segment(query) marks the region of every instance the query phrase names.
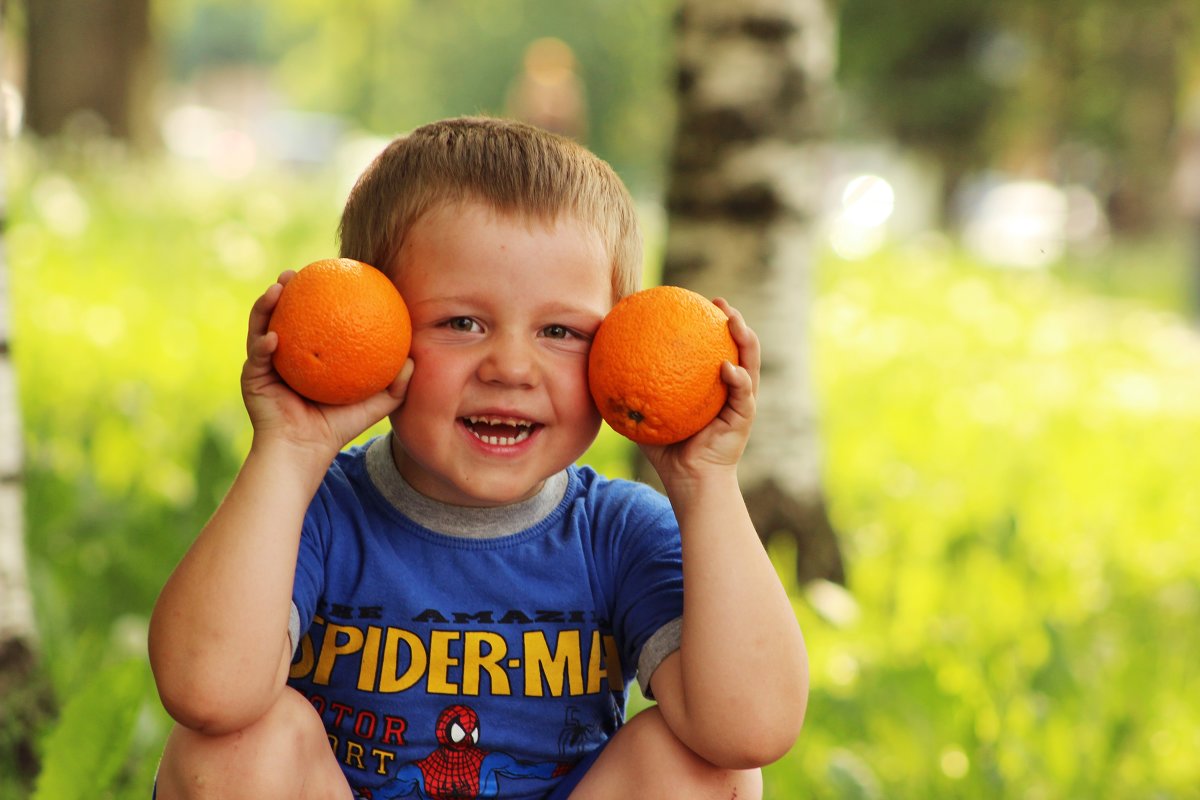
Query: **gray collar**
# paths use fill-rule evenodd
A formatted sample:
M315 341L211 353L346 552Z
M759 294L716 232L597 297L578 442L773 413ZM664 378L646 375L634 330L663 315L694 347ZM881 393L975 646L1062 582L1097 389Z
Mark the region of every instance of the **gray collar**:
M567 471L561 471L547 479L539 492L529 499L505 506L484 508L449 505L424 496L411 487L399 473L392 455L392 432L375 439L369 444L366 459L367 471L372 482L386 500L402 514L423 527L445 535L477 539L502 537L528 529L549 515L558 505L565 495L568 484Z

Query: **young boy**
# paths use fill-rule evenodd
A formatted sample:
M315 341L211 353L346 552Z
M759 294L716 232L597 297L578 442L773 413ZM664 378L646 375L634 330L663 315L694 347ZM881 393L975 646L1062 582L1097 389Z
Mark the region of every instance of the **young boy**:
M481 117L430 124L394 141L366 170L348 199L340 227L342 254L380 267L409 304L414 330L410 362L387 390L353 406L318 406L294 394L270 367L276 339L266 326L289 272L258 299L251 313L241 388L254 431L252 446L228 494L165 586L151 618L150 655L163 703L178 723L166 744L156 789L158 798L740 798L761 796L760 767L782 756L798 737L807 697L807 654L790 603L748 517L735 472L754 417L760 344L739 314L722 301L742 366L723 365L729 401L712 424L677 446L641 448L662 479L667 498L632 481L609 480L574 464L597 435L600 419L586 388L589 340L616 300L637 289L642 248L630 197L610 168L578 144L525 125ZM634 675L656 704L623 723L627 690ZM346 444L386 415L392 432L343 453Z

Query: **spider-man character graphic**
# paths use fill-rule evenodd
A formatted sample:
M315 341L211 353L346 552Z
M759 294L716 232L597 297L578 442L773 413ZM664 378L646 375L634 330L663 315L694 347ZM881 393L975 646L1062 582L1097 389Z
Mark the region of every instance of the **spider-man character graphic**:
M490 798L499 796L499 777L548 779L565 773L572 765L552 762L534 763L520 762L507 754L479 748L480 723L477 713L468 706L455 704L443 709L437 721L435 733L440 746L423 759L402 765L391 780L369 794L375 800L414 797L424 800L448 800L466 798Z

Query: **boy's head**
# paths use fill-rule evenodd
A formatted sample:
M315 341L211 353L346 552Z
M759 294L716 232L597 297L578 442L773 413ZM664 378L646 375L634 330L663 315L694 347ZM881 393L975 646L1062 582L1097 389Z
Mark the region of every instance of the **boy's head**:
M627 189L609 165L576 142L523 123L487 117L462 117L428 124L392 141L362 174L347 200L339 230L341 255L391 270L407 233L423 215L436 208L464 201L480 202L503 214L539 221L553 221L567 214L596 229L612 262L613 302L639 288L642 265L641 241L635 210Z

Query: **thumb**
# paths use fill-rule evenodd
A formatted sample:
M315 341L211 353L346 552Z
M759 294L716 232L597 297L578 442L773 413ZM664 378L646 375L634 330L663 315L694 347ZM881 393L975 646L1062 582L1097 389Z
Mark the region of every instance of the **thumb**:
M379 408L382 412L378 418L386 416L400 406L405 400L409 383L415 368L415 362L409 357L405 362L396 378L384 389L364 401L368 408L374 410Z

